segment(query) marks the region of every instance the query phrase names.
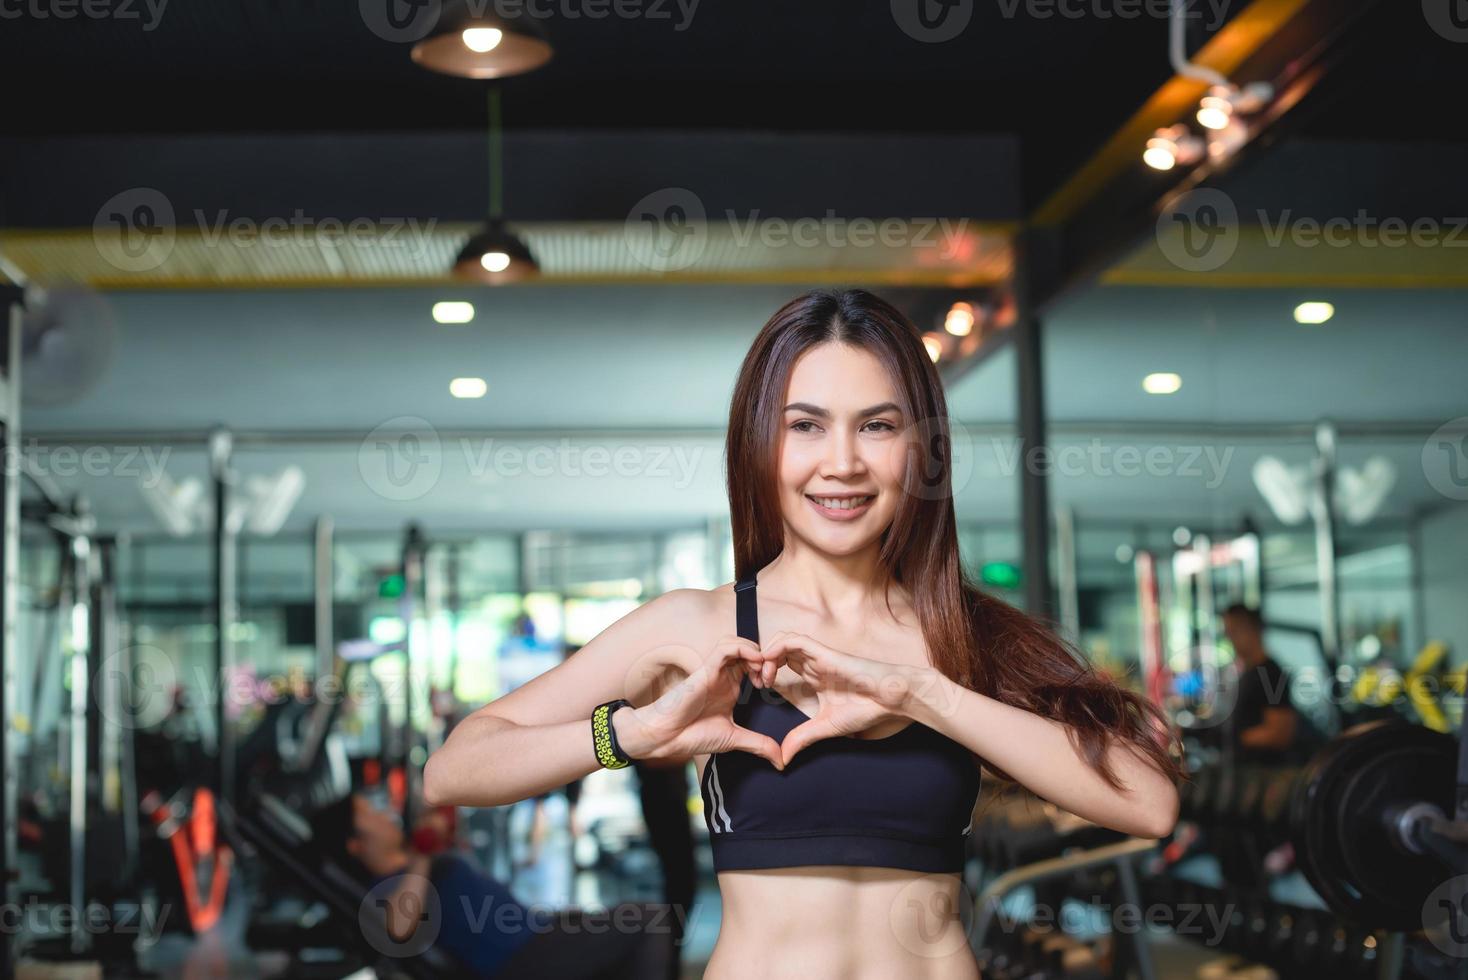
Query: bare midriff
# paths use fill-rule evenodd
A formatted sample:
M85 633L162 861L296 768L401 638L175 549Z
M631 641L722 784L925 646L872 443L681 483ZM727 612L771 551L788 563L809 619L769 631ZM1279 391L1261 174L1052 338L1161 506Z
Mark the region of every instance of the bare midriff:
M717 874L723 904L718 938L704 975L705 980L744 980L749 977L824 980L882 980L898 977L920 980L978 980L980 972L970 948L966 925L973 920L959 905L966 893L957 874L932 874L892 868L849 866L806 866L793 868L728 871Z

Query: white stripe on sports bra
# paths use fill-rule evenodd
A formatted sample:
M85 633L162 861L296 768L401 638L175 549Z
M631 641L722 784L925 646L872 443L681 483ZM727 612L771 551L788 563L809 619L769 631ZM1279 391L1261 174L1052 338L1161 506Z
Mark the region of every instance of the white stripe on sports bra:
M712 824L713 828L716 832L720 830L718 823L718 817L722 817L725 831L732 830L731 821L725 809L722 790L719 785L717 765L717 756L711 758L708 764L710 771L710 793L716 807L716 816Z

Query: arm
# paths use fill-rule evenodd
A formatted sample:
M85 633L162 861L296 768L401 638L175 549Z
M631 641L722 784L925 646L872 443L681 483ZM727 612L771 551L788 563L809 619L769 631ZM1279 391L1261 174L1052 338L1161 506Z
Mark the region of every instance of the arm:
M1289 748L1293 742L1296 724L1296 714L1292 707L1270 706L1264 709L1262 723L1245 730L1239 734L1239 745L1250 748L1280 750Z
M1114 789L1076 749L1070 740L1074 732L1067 725L969 690L933 668L874 661L838 651L803 634L781 630L761 649L755 684L767 685L780 664L787 664L815 688L820 702L817 713L790 731L781 746L786 763L813 741L860 729L891 717L909 717L953 739L1009 774L1027 774L1022 781L1033 792L1076 815L1112 829L1142 837L1165 837L1176 823L1179 798L1170 778L1129 741L1113 740L1105 760L1123 789Z
M1171 831L1177 820L1179 796L1170 780L1127 744L1112 744L1108 758L1117 776L1129 791L1117 792L1076 752L1064 724L1001 702L963 687L929 666L915 669L903 713L959 742L1021 780L1031 791L1064 809L1100 825L1140 837L1162 837Z
M681 672L668 658L699 634L709 594L693 589L679 589L665 594L624 616L565 661L466 717L426 763L422 791L429 805L497 806L512 803L564 785L600 768L592 742L589 719L596 705L620 697L639 707L654 700ZM642 746L630 709L615 712L611 718L620 742L629 753Z

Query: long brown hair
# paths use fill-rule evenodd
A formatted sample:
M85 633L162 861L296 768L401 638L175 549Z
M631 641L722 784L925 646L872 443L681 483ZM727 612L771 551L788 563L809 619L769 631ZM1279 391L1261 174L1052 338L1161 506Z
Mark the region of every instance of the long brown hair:
M1185 775L1171 752L1174 731L1158 706L1097 671L1082 653L1062 639L1051 625L987 594L970 582L960 561L953 501L946 404L942 383L914 324L895 307L865 290L818 290L796 298L777 311L759 332L743 362L733 392L725 449L736 577L751 577L784 550L784 523L778 495L777 460L784 399L794 363L807 349L834 341L865 350L882 362L897 388L897 400L917 437L905 464L903 497L891 526L883 533L879 561L890 577L908 589L936 669L958 684L1002 702L1065 723L1083 757L1113 788L1122 789L1106 754L1113 739L1131 743L1176 783ZM986 760L981 760L995 775L1014 783L1013 777Z

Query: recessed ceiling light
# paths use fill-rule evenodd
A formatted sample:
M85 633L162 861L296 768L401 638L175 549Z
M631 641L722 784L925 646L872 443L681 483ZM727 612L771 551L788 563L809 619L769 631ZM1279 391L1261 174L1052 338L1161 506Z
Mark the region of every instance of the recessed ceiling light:
M1181 386L1181 378L1176 373L1151 373L1143 379L1142 386L1145 391L1151 394L1169 394L1177 392Z
M442 301L434 304L432 310L433 317L436 322L442 324L460 324L472 321L475 313L472 303L460 301Z
M1331 319L1334 313L1334 308L1331 303L1318 301L1301 302L1294 310L1294 317L1297 323L1306 324L1321 324Z
M468 399L483 397L487 391L487 384L482 378L470 377L454 378L450 384L450 392L455 398Z

